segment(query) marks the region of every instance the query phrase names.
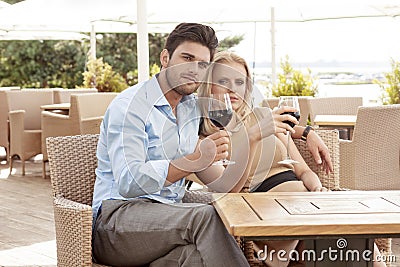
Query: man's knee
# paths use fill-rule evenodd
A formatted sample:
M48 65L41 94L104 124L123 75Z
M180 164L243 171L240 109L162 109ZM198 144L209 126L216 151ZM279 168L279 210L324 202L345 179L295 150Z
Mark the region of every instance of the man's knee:
M217 213L216 212L216 211L212 205L203 205L196 208L195 209L195 216L201 219L201 221L210 221L216 219L214 218L219 218Z

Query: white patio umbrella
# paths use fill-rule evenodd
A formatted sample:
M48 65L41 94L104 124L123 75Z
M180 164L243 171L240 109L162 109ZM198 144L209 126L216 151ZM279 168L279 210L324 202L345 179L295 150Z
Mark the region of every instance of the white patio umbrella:
M76 33L91 33L91 54L95 58L95 35L100 32L111 33L123 33L138 32L137 25L142 25L139 33L138 52L140 78L144 77L148 77L148 50L147 25L144 19L147 17L145 13L146 0L120 0L116 1L106 0L25 0L0 10L0 39L6 40L17 39L33 39L36 37L39 39L56 39L62 36L72 38L86 37L82 35L77 36ZM163 25L154 25L148 27L148 31L155 32L166 32ZM138 24L138 14L142 16Z
M170 0L166 1L152 0L26 0L0 10L0 30L7 31L64 31L89 33L102 32L138 32L138 58L142 59L141 55L147 47L147 32L168 32L179 22L198 22L211 24L216 30L231 29L239 23L248 23L271 22L271 28L271 33L272 60L274 60L275 23L288 22L302 22L332 19L368 17L396 17L400 15L400 5L398 0L392 0L348 1L344 0L326 1L306 0L293 1L287 0L274 1L256 0L239 1L234 3L227 0L210 0L192 1ZM148 61L145 56L138 64L139 72L148 70ZM273 61L272 65L273 73L276 66Z
M0 1L0 9L6 7L7 7L11 5L3 1Z
M78 40L89 39L89 36L81 33L70 32L48 31L4 31L0 30L0 40L56 40Z

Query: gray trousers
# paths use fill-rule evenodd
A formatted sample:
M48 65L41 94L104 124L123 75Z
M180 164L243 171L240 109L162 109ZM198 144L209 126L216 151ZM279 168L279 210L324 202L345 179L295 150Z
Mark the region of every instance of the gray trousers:
M233 237L228 233L213 206L193 203L171 204L164 204L145 199L125 200L103 200L101 211L96 220L93 235L93 257L95 262L115 266L135 266L148 265L154 267L185 266L189 267L206 266L224 267L249 266L247 261Z

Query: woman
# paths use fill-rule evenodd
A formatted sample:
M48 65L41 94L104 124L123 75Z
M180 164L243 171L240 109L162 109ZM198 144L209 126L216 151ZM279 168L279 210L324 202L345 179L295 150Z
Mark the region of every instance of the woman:
M274 110L271 114L270 108L258 108L252 109L251 104L252 89L251 78L246 62L240 57L230 52L217 52L211 72L209 84L199 87L198 96L206 99L212 94L229 93L234 113L233 118L226 128L232 133L232 146L243 141L243 130L247 136L250 147L248 163L248 173L251 191L268 191L272 189L282 191L328 191L322 185L317 175L308 167L291 139L291 145L290 156L300 163L294 165L288 164L284 165L277 163L285 158L287 137L284 133L288 130L294 132L296 131L283 121L288 120L294 123L298 123L296 119L289 115L279 115L284 112L293 111L293 108L286 107ZM205 137L219 130L205 115L199 134ZM238 192L243 188L239 186L231 189L230 192ZM276 152L271 154L271 150Z
M221 192L239 192L244 187L248 186L251 192L282 191L290 192L301 191L328 191L322 185L318 177L308 166L297 149L291 138L290 141L290 157L300 163L296 164L279 164L278 161L285 159L287 137L284 133L288 130L294 132L296 131L283 121L289 120L297 124L296 119L289 115L280 115L284 112L295 111L291 108L285 107L272 111L268 108L252 108L251 101L252 90L250 73L247 64L244 59L233 53L227 51L216 53L214 63L210 71L208 83L200 87L198 91L199 99L206 99L200 103L208 103L207 99L213 94L229 93L232 104L234 115L226 128L231 133L231 157L237 164L229 165L223 171L221 166L215 166L214 172L198 173L204 182L208 176L210 183L206 185L215 190ZM298 244L297 240L291 241L279 241L255 242L255 247L263 248L266 244L269 249L290 251L295 249ZM207 107L203 104L204 119L200 128L200 136L205 137L219 130L207 117ZM276 258L264 260L267 266L287 266L289 262L282 262ZM386 266L381 262L374 262L374 266ZM375 255L380 254L375 245ZM220 175L217 180L214 175Z

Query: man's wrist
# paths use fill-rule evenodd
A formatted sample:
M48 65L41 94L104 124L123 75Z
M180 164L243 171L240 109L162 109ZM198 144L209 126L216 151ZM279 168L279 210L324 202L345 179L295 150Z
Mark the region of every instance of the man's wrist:
M305 128L301 137L302 140L307 141L308 133L309 135L310 131L314 131L314 130L311 126L307 125L309 126L305 126L307 127Z

